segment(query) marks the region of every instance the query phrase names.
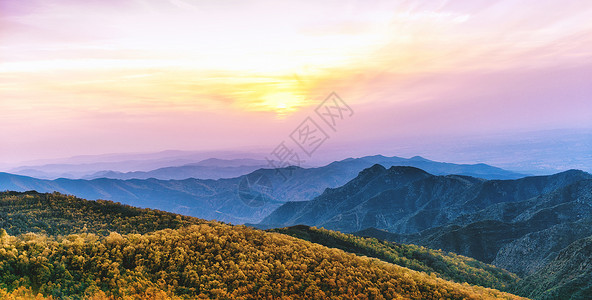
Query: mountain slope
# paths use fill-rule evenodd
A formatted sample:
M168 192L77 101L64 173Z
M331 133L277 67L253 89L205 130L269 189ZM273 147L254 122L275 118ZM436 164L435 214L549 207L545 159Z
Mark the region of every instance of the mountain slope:
M525 276L530 275L542 268L556 257L559 252L577 240L588 236L592 236L592 218L587 218L574 222L564 223L556 225L544 230L530 233L502 246L497 253L495 258L491 263L502 268L512 271L521 276Z
M412 299L521 299L516 296L491 289L453 282L371 258L362 257L278 233L265 232L242 226L234 226L173 215L166 213L134 208L113 203L87 201L57 194L19 193L0 193L0 204L3 208L2 218L14 219L21 213L33 222L44 224L49 228L56 224L72 224L71 231L81 233L63 236L69 227L63 227L58 236L29 233L14 236L0 229L0 296L4 299L41 298L56 299L110 299L115 298L138 299L193 299L198 298L271 299L286 297L293 299L358 298L389 299L403 298ZM166 229L138 234L106 233L103 229L111 230L109 221L118 220L128 232L152 226L157 229L170 223L175 229ZM89 214L87 219L78 218L82 213ZM73 215L63 215L63 211L70 211ZM167 220L159 225L158 220Z
M568 247L560 252L557 257L544 267L533 274L520 283L516 291L533 298L538 299L589 299L592 294L592 236L575 241Z
M271 232L278 232L333 248L337 248L352 253L372 257L429 274L434 273L439 277L461 283L465 282L501 290L505 290L518 282L518 277L511 273L473 259L437 250L433 250L419 246L393 243L370 238L366 238L318 228L301 225L291 227L272 229Z
M471 214L469 218L475 222L465 224L465 215L451 222L453 225L432 228L415 235L407 235L399 236L396 240L401 242L421 244L433 248L439 248L475 258L507 269L520 275L524 275L532 272L543 266L548 260L553 259L557 252L565 247L575 240L592 234L592 230L588 225L592 216L592 180L586 179L571 184L547 194L542 195L520 202L497 204L490 208ZM503 211L503 214L492 214L491 211ZM505 208L499 210L500 205Z

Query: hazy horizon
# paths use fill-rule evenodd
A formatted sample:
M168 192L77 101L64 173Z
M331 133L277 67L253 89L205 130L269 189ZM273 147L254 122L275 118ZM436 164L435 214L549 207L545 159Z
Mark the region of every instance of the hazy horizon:
M411 142L402 139L400 144L395 147L390 144L369 149L362 144L356 147L327 143L310 157L304 157L301 167L317 167L348 158L353 158L378 155L408 158L419 156L435 161L463 164L473 164L482 163L529 175L547 175L571 169L578 169L592 173L592 158L588 151L592 146L592 130L558 130L531 132L519 132L503 135L472 136L432 139L420 142L413 138ZM26 167L38 167L48 165L88 165L88 169L99 171L111 170L123 172L138 171L150 171L161 167L180 166L212 158L227 159L239 159L246 158L266 161L274 147L254 147L240 150L228 149L205 151L186 149L168 149L160 151L152 151L117 153L83 154L70 157L49 157L27 161L0 164L0 172L9 172ZM96 167L102 163L118 162L152 161L156 164L146 164L142 167L133 167L134 164L101 169Z

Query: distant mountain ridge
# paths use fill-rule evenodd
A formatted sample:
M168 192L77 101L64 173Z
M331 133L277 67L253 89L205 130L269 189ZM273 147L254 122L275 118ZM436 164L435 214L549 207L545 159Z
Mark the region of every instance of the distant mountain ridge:
M264 160L246 159L233 159L227 160L214 158L210 158L199 162L178 166L164 167L149 171L120 172L112 171L103 171L85 176L81 179L111 178L112 179L145 179L152 178L165 180L172 179L180 180L189 178L204 179L210 179L233 178L248 174L262 168L268 168L268 162Z
M134 206L153 208L208 219L213 219L235 223L257 223L285 202L310 200L319 195L326 189L339 187L357 176L359 172L379 161L387 166L406 164L421 164L436 172L467 173L489 174L483 177L518 177L522 175L485 165L460 165L436 162L417 157L409 159L376 155L359 158L352 158L332 163L322 167L312 168L289 167L281 169L260 169L240 177L216 180L191 178L179 180L141 179L116 179L100 178L88 180L70 179L43 180L29 177L0 173L0 190L4 190L50 192L56 191L90 199L101 199L117 201ZM273 190L268 199L259 206L249 206L239 196L239 184L247 178L267 177ZM257 163L253 160L223 161L208 160L203 162L206 166L223 164L229 168L246 163Z
M65 159L38 161L31 162L18 166L14 166L10 169L6 169L5 172L44 179L55 179L60 178L79 179L100 172L106 172L110 171L119 172L125 172L142 171L146 172L157 169L167 167L188 165L205 161L213 157L223 160L244 159L260 159L264 154L233 151L220 151L210 152L169 150L153 153L137 153L90 155L73 157Z
M191 163L185 156L153 161L133 161L97 163L76 165L60 164L53 164L38 166L25 166L12 169L9 173L43 179L56 179L60 178L77 179L92 179L101 178L124 179L144 179L153 178L165 180L194 178L201 179L211 179L230 178L242 176L261 168L271 168L267 160L247 158L235 159L229 159L211 158ZM394 156L390 157L378 155L356 158L349 158L331 163L350 167L357 171L350 177L353 178L360 171L375 164L380 164L386 166L414 166L425 170L435 175L454 174L464 175L489 179L513 179L523 177L527 175L502 169L481 163L477 164L457 164L432 161L419 156L412 157L408 159ZM116 171L126 165L138 169L128 172ZM162 166L145 170L149 165Z

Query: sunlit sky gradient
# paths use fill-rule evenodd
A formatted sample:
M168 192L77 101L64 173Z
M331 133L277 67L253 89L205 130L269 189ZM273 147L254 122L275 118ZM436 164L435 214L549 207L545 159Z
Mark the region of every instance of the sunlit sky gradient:
M563 128L592 128L592 1L301 1L77 0L0 0L0 163L73 155L175 149L194 150L272 148L292 131L333 90L355 110L355 116L343 124L330 140L335 144L384 149L401 142L400 137L428 138L438 135L494 134L518 130L537 130Z

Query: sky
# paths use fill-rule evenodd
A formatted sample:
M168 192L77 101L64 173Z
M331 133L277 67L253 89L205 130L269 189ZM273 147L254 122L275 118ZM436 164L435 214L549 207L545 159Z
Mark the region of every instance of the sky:
M304 151L291 136L309 117L328 136L322 147L356 148L368 154L395 149L405 143L448 137L500 135L504 133L564 129L592 129L592 1L473 1L313 1L67 0L0 0L0 165L36 159L107 153L172 150L274 150L282 141L298 151ZM315 112L347 106L332 127ZM332 108L324 101L333 91L339 98Z

